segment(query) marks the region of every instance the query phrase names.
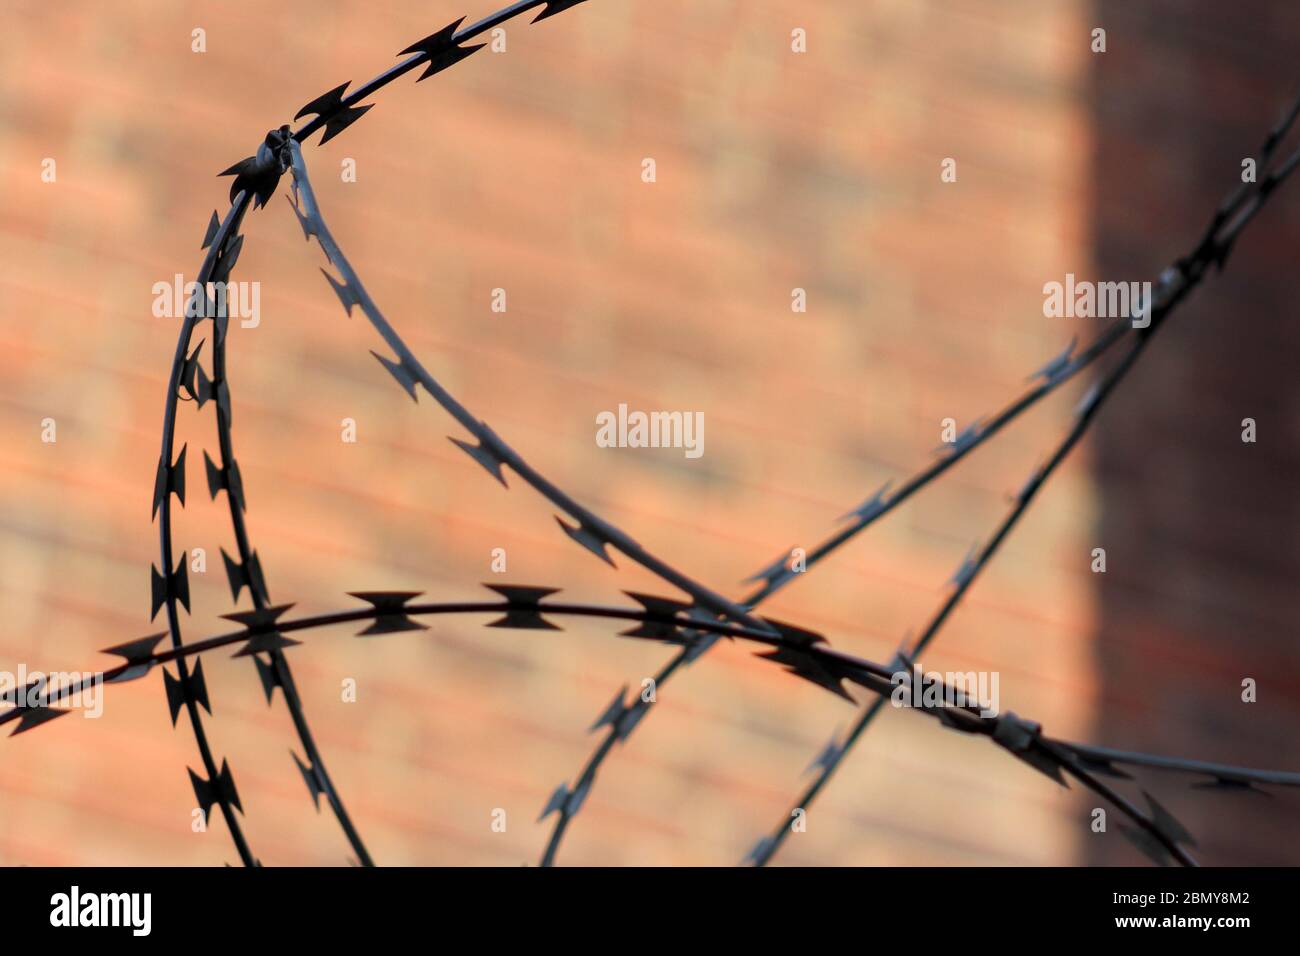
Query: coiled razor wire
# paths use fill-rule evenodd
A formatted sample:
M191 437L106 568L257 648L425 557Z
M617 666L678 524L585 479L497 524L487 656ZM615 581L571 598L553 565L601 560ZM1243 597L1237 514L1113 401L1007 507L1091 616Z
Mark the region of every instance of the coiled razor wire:
M122 683L143 678L155 667L241 644L234 657L255 656L272 644L281 650L302 643L288 636L344 623L365 623L358 638L426 629L417 616L500 614L487 627L553 631L563 630L549 618L570 616L623 621L635 625L618 636L684 646L695 642L699 633L748 641L768 649L759 656L830 692L852 701L843 684L845 680L885 699L905 688L916 710L957 731L991 738L999 747L1063 785L1067 774L1109 803L1134 826L1122 828L1155 861L1196 865L1184 845L1195 846L1195 839L1150 793L1142 792L1149 809L1144 811L1097 778L1104 776L1127 779L1123 767L1144 767L1196 775L1203 785L1248 788L1263 786L1300 787L1300 773L1262 770L1083 745L1043 735L1041 725L1008 712L989 716L964 689L922 675L918 686L896 663L882 664L832 650L822 635L782 622L762 618L760 629L697 618L693 605L661 597L628 592L639 607L611 607L551 600L557 588L510 585L488 585L498 600L414 604L421 592L353 592L368 607L301 618L283 618L292 605L271 606L264 612L225 615L242 626L237 630L162 651L155 650L167 634L157 634L105 650L124 659L121 664L51 689L36 681L28 685L23 703L0 715L0 725L17 721L12 737L72 711L51 706L98 683ZM224 799L239 807L233 781L226 766L216 783L194 787L205 812ZM320 793L304 771L314 800ZM562 790L552 798L552 804L567 798Z
M1216 266L1222 269L1240 233L1300 162L1300 149L1274 168L1275 151L1300 114L1299 98L1269 134L1260 152L1258 183L1244 183L1218 208L1196 247L1161 274L1151 299L1140 306L1147 325L1116 324L1078 353L1075 340L1031 377L1035 384L997 413L966 428L936 460L897 488L888 483L844 517L848 523L806 554L807 571L941 475L1125 339L1129 347L1080 402L1072 428L1023 485L1009 512L985 544L972 550L951 580L953 589L916 640L885 665L833 651L819 634L753 614L755 608L797 576L786 554L751 577L757 589L734 603L656 556L551 482L437 382L384 317L325 225L299 144L323 128L322 145L357 121L374 105L361 102L400 76L424 66L419 82L481 50L466 43L525 12L536 10L535 24L585 0L520 0L462 29L463 17L400 52L406 59L348 94L346 82L306 104L294 119L314 116L300 128L271 130L257 152L221 174L235 176L225 218L213 213L202 245L206 252L180 333L169 379L153 507L159 525L161 569L151 568L152 616L166 609L167 631L107 649L125 662L54 689L37 680L15 693L12 709L0 714L0 725L17 721L11 737L70 712L53 706L100 680L114 684L139 679L161 664L175 663L176 677L161 667L173 724L186 710L205 775L188 771L204 816L219 808L243 864L258 865L235 812L244 813L227 760L217 764L199 709L213 712L200 655L239 643L235 657L252 657L268 701L279 686L307 761L292 754L317 809L324 796L361 865L374 865L325 768L305 715L284 650L301 643L285 635L364 621L363 637L427 628L414 618L441 615L501 614L488 627L560 630L549 618L568 616L632 622L620 636L675 645L679 650L655 677L657 687L724 637L765 645L764 658L852 703L845 680L873 694L843 740L834 738L813 764L820 771L795 808L806 809L898 686L911 687L913 660L929 645L1055 469L1067 456L1168 315ZM273 605L244 518L246 499L233 449L231 390L226 367L228 320L224 300L208 300L207 283L226 283L242 249L241 225L248 210L266 205L286 170L292 174L291 205L307 239L315 238L340 279L321 269L349 316L358 307L395 357L371 352L413 400L422 387L470 436L450 439L506 487L506 468L570 519L556 521L570 538L612 566L611 548L692 598L686 601L629 592L638 607L607 607L549 600L559 589L497 584L498 601L413 603L421 592L354 592L366 608L294 619L284 617L292 604ZM1120 830L1154 862L1192 865L1193 836L1147 792L1143 810L1098 778L1129 779L1124 767L1191 774L1201 786L1240 789L1300 785L1300 774L1247 768L1086 745L1047 737L1039 724L1008 713L990 717L960 689L923 676L914 708L958 732L986 737L1063 786L1070 776L1113 806L1130 824ZM190 611L185 557L172 569L171 497L185 504L186 446L174 454L176 415L182 392L199 408L214 403L220 463L204 455L209 494L226 493L236 557L221 551L234 602L247 587L253 609L224 615L241 629L187 644L181 636L180 608ZM625 741L650 709L637 695L629 703L625 686L592 726L609 730L572 785L560 784L541 813L558 815L541 862L551 866L567 831L615 744ZM747 860L761 866L770 860L790 830L785 821L753 848ZM205 318L213 319L211 377L200 364L203 341L190 350L195 329ZM171 649L156 649L169 636Z

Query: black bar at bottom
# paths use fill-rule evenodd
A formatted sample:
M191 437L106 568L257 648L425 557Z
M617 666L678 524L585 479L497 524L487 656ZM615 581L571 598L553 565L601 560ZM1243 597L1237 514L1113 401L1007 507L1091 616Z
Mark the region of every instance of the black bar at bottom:
M1154 942L1197 935L1227 944L1259 930L1275 935L1292 930L1297 920L1296 869L1126 869L928 868L876 869L520 869L191 869L19 868L0 870L0 902L6 944L37 936L44 942L77 935L80 942L152 939L203 947L286 942L333 947L353 939L371 946L412 936L470 933L481 942L590 939L594 946L641 938L647 946L720 935L729 943L786 931L814 946L822 935L873 947L883 942L964 941L967 945L1020 940L1058 945L1101 935Z

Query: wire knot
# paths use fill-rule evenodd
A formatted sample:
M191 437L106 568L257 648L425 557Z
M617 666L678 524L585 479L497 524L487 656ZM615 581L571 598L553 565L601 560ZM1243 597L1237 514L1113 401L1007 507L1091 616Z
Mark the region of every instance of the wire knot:
M256 207L264 206L274 192L282 175L290 168L291 160L290 142L294 139L289 125L283 125L277 129L270 130L254 155L244 159L220 173L221 176L231 175L236 176L229 193L232 203L239 192L247 191L256 196Z

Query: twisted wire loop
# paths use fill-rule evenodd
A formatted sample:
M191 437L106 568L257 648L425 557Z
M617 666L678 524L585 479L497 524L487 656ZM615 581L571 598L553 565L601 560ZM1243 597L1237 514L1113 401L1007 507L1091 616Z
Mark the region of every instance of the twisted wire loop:
M238 560L234 560L222 550L222 556L233 600L236 604L246 587L253 604L253 615L269 614L271 603L260 559L251 546L244 516L247 503L233 450L230 393L226 364L228 321L219 313L213 336L212 378L208 391L215 389L219 399L215 401L220 467L204 456L210 494L214 501L221 489L225 491ZM318 809L320 795L324 796L361 866L373 866L373 860L347 812L328 772L310 729L291 669L281 647L270 643L264 654L252 655L269 706L272 702L275 688L280 688L297 735L306 755L305 763L294 753L290 753ZM276 166L282 169L286 132L283 128L269 135L267 144L273 152ZM206 396L200 388L194 398L201 407Z
M628 592L638 606L613 607L555 600L558 588L511 585L489 585L497 600L415 603L421 592L352 592L367 607L300 618L285 618L291 605L273 607L267 614L230 615L242 625L238 630L158 651L161 634L107 650L126 659L120 665L46 691L44 707L53 716L70 712L48 707L100 681L113 684L138 680L170 661L182 666L187 659L240 644L235 658L260 654L271 644L283 649L302 643L286 635L303 635L339 624L365 624L355 636L368 639L385 634L427 630L416 618L431 616L497 615L487 627L557 632L563 630L553 619L567 617L617 620L634 625L617 636L682 646L692 644L700 633L746 641L767 649L757 656L831 693L852 700L842 684L845 680L885 700L902 690L911 697L913 709L967 735L988 737L1005 751L1063 785L1068 774L1099 795L1134 825L1124 829L1155 861L1196 864L1183 845L1195 846L1195 839L1151 794L1143 792L1149 809L1142 810L1100 780L1100 776L1127 778L1124 767L1146 767L1207 778L1201 785L1254 789L1265 786L1300 787L1300 773L1254 769L1085 745L1045 736L1040 725L1011 713L991 714L964 689L921 675L920 685L894 662L883 664L832 650L822 635L764 617L761 629L692 617L688 605L654 596ZM17 706L0 715L0 726L19 720L15 735L47 721L28 722L27 709ZM218 780L229 781L225 766Z
M282 166L286 129L270 132L256 154L222 173L237 176L226 224L219 224L214 211L203 246L216 256L213 267L201 269L179 336L164 418L164 444L155 491L155 512L161 514L162 568L171 568L172 550L170 490L184 506L184 450L170 470L166 466L174 440L177 405L183 389L199 410L211 400L215 410L219 465L204 452L205 475L212 500L224 490L238 559L220 550L234 603L247 587L254 609L230 616L257 619L270 613L270 598L260 560L251 545L244 516L248 503L232 445L232 396L226 361L229 322L226 295L209 296L207 282L228 284L244 242L239 228L250 205L263 206L268 196L253 187ZM205 779L190 771L195 793L206 816L214 803L221 809L244 865L258 865L235 818L235 809L244 812L227 761L216 771L197 710L200 705L211 714L211 696L199 663L191 673L182 658L177 660L177 677L165 673L165 690L174 723L182 706L187 709L207 775ZM288 663L276 642L267 642L253 659L270 705L275 687L280 687L308 764L292 755L318 805L323 793L361 865L374 865L334 786L315 743ZM190 610L184 557L170 577L154 572L154 612L158 610L160 596L166 605L173 646L181 646L177 603ZM204 371L200 361L202 342L190 352L190 343L198 322L212 318L211 378Z
M1264 139L1259 153L1257 183L1242 183L1218 206L1194 248L1163 271L1153 287L1153 301L1145 304L1149 321L1143 328L1125 323L1111 327L1111 334L1133 340L1116 365L1089 390L1076 410L1075 422L1043 466L1036 470L1022 488L1007 514L974 559L968 557L953 577L954 591L942 602L910 649L899 656L916 657L929 645L1045 483L1085 433L1104 402L1123 379L1166 318L1201 284L1213 266L1222 271L1243 229L1254 218L1300 163L1300 147L1274 168L1275 151L1300 116L1299 95ZM865 706L842 740L833 739L813 764L817 769L815 777L792 806L806 811L882 708L882 702L876 699ZM757 866L766 865L792 831L784 820L755 844L745 860ZM1123 834L1150 856L1152 847L1143 833L1124 828ZM1050 377L1053 365L1045 368Z
M161 570L151 566L152 618L165 607L168 632L112 649L124 656L138 656L141 643L170 636L174 650L185 647L180 625L179 607L189 611L188 563L183 552L173 570L172 495L185 505L185 448L173 463L176 416L182 386L197 400L202 395L228 407L229 392L224 382L214 387L199 384L198 356L201 346L191 355L188 347L197 324L210 314L221 338L228 322L223 297L207 298L207 282L226 282L243 246L239 229L253 195L242 189L232 196L232 205L220 224L213 215L204 243L207 252L196 278L196 288L186 307L169 378L162 433L162 444L152 507L159 526ZM236 814L242 807L227 760L218 768L199 710L200 705L211 714L211 702L200 665L190 671L184 659L177 659L177 678L165 681L173 725L183 706L189 719L206 777L189 770L194 792L207 820L214 804L219 808L243 865L260 865L249 845ZM21 723L14 733L27 729Z
M239 228L251 203L256 209L266 204L288 164L288 144L296 145L317 129L324 128L323 144L370 110L355 104L403 74L424 65L423 80L479 50L460 44L531 9L542 8L533 22L552 17L584 0L533 0L513 4L458 32L462 19L401 51L411 56L345 97L346 83L306 104L295 118L316 114L294 134L287 125L270 132L255 154L222 171L234 178L230 191L231 208L222 222L214 211L202 247L210 251L196 280L198 288L183 323L173 364L164 419L164 436L154 495L154 515L159 516L161 571L152 570L153 614L165 606L169 633L175 648L183 645L177 605L190 609L185 559L172 569L171 494L185 505L185 448L172 462L177 402L183 388L199 408L214 399L220 462L215 464L205 452L204 463L211 498L225 490L238 559L221 552L234 602L247 587L254 609L243 614L253 620L275 619L258 553L252 548L244 518L247 504L231 437L231 394L226 367L228 320L225 297L207 298L207 282L227 282L243 245ZM184 658L177 658L177 678L167 675L165 687L174 723L184 706L194 733L207 778L189 772L205 817L215 803L220 809L244 865L257 865L234 811L243 812L227 761L218 770L198 708L211 712L211 697L199 665L190 673ZM253 658L269 705L278 686L281 690L307 763L292 755L317 807L323 794L361 865L374 864L330 777L313 736L292 673L281 646L270 640ZM189 352L194 329L203 318L213 318L212 373L209 379L199 361L203 343Z

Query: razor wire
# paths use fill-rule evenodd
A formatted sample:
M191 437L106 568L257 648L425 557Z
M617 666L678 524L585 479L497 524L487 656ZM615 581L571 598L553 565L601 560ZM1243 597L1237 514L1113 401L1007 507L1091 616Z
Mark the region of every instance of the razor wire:
M794 571L789 551L747 579L763 583L740 602L745 609L753 609L889 513L965 457L1041 399L1049 395L1106 352L1124 334L1125 326L1114 326L1077 355L1073 355L1074 342L1033 376L1044 380L1011 402L981 426L972 426L963 431L944 455L889 494L890 482L875 491L865 502L842 517L849 524L826 538L806 554L803 572ZM572 791L585 797L593 785L597 772L612 752L614 745L627 739L649 711L652 703L636 695L630 704L622 704L624 690L614 700L619 706L617 721L604 716L591 727L593 731L608 724L609 729L577 777ZM679 651L653 678L657 690L684 666L693 662L709 650L717 639L702 633L695 642ZM561 842L582 800L560 809L541 862L543 866L553 865Z
M1011 509L975 557L967 557L951 579L954 589L941 604L904 657L917 657L932 642L1047 480L1082 437L1104 402L1128 373L1156 331L1180 303L1200 285L1212 267L1222 271L1241 232L1300 163L1300 147L1276 169L1270 168L1277 148L1300 115L1299 95L1264 139L1257 165L1258 182L1241 184L1218 206L1195 247L1164 270L1153 288L1153 302L1145 303L1149 321L1146 327L1114 326L1136 338L1113 369L1089 390L1076 410L1076 421L1044 465L1036 469L1019 492ZM810 765L819 769L794 806L806 811L882 708L880 699L866 705L842 741L834 737ZM753 847L745 860L761 867L768 862L791 832L784 821ZM1125 831L1141 848L1140 835Z
M243 245L238 229L247 210L248 194L240 191L223 221L209 229L204 246L208 250L197 276L194 296L187 304L169 378L160 457L155 483L153 511L159 526L161 571L151 565L151 620L165 607L168 631L158 637L170 635L174 649L183 646L178 607L190 608L186 555L172 570L171 496L185 504L185 445L173 463L176 415L180 389L188 364L197 365L197 348L192 359L187 346L200 317L209 311L205 284L227 279ZM206 821L214 804L219 807L242 863L247 866L258 865L235 813L243 810L227 760L218 767L199 711L200 705L211 714L211 702L200 665L191 672L183 659L177 661L178 679L166 683L169 701L178 700L186 710L206 776L188 772ZM217 401L228 403L229 393L224 382L217 388ZM173 705L173 725L180 712Z
M524 0L460 30L464 17L400 52L412 56L348 94L346 82L306 104L295 117L315 116L293 134L286 125L269 133L258 152L221 173L235 177L230 189L232 206L224 229L212 215L207 240L221 250L220 269L200 273L196 295L207 312L206 281L225 282L243 245L237 230L250 201L257 207L265 206L287 167L293 167L295 200L301 188L307 213L293 205L306 237L314 236L344 279L343 283L324 273L348 312L357 304L399 358L396 362L372 353L415 400L417 382L474 437L477 445L451 438L505 486L504 465L577 523L571 526L557 517L557 523L570 538L612 566L611 547L693 597L701 608L758 629L764 626L740 608L646 550L624 532L581 505L535 469L455 399L422 366L383 317L331 237L316 206L298 144L320 128L323 144L355 122L372 107L358 103L395 79L423 65L422 81L471 55L484 45L462 46L471 39L528 10L543 7L534 23L574 6L584 0ZM218 469L205 455L211 494L225 488L240 561L223 556L235 601L246 585L255 605L249 615L265 615L270 601L259 559L250 546L242 515L246 503L230 440L230 390L224 374L226 318L222 307L215 314L213 378L205 382L196 352L187 354L195 323L187 316L180 335L164 426L165 436L154 500L161 499L162 566L171 568L170 492L184 504L184 451L171 466L178 383L184 378L200 407L208 394L215 398L222 463ZM271 663L255 658L270 702L272 687L280 685L315 778L362 863L371 861L326 772L294 686L292 674L278 646L270 644L264 649ZM185 701L208 775L206 783L193 774L196 790L213 791L246 865L255 862L233 815L239 800L226 762L217 771L196 705L211 709L201 670L196 679L183 671L172 688ZM172 573L153 572L154 614L165 605L173 641L180 644L178 604L189 610L187 577L183 560Z
M205 451L204 460L209 492L214 500L221 490L225 490L232 529L236 542L238 561L221 551L233 601L237 604L242 590L247 587L256 612L263 612L271 603L260 560L251 546L245 522L246 500L233 451L229 383L225 368L228 320L221 309L214 320L212 380L204 383L201 364L194 362L196 388L190 392L200 409L214 386L221 389L224 400L215 402L216 419L221 467L215 466ZM276 687L280 688L300 742L306 754L306 764L291 752L292 759L306 777L314 782L313 793L323 794L361 866L373 866L373 861L338 795L313 738L290 667L280 647L268 647L265 661L261 655L252 655L270 705Z
M154 515L159 519L161 572L151 568L152 616L166 608L168 629L174 646L183 645L178 607L189 611L189 591L185 557L172 569L171 496L185 504L185 446L173 462L177 403L182 386L200 409L210 397L215 402L220 466L204 455L210 496L226 491L238 561L221 551L234 602L247 587L255 619L268 613L270 599L260 561L251 545L243 515L247 504L231 438L231 394L225 366L228 321L224 299L213 304L206 295L207 283L226 282L239 256L243 240L238 231L251 202L258 209L266 204L287 165L286 149L324 127L323 144L356 121L371 108L355 104L401 76L423 65L426 69L416 82L438 73L481 48L460 45L529 10L541 8L533 23L554 16L584 0L526 0L512 4L462 30L463 18L401 51L409 57L346 96L347 82L306 104L295 117L315 116L290 137L288 125L270 132L256 153L221 173L235 177L230 192L231 208L222 222L214 211L202 246L209 251L196 278L197 289L185 312L170 378L154 497ZM183 659L177 659L178 676L165 684L174 722L185 706L207 778L189 771L195 791L206 817L214 804L219 807L244 865L257 864L235 814L243 811L227 760L218 769L198 707L211 714L211 697L199 664L191 673ZM327 771L312 734L290 668L280 648L273 641L253 657L269 704L276 686L280 688L308 763L291 754L315 793L322 793L362 866L374 864ZM190 343L198 320L213 318L212 376L205 375L199 360L202 343L190 353Z
M767 647L759 657L831 693L852 700L842 684L848 680L884 700L902 692L913 699L909 707L960 733L988 737L1005 751L1063 786L1067 773L1106 801L1134 825L1120 829L1157 864L1174 860L1188 866L1198 865L1184 846L1196 846L1195 837L1148 792L1142 791L1149 810L1144 812L1097 777L1129 778L1122 767L1147 767L1208 778L1201 785L1254 789L1265 786L1300 787L1300 773L1264 770L1083 745L1043 735L1041 724L1010 712L987 713L982 702L944 680L917 673L919 685L894 662L886 665L832 650L822 634L764 617L761 629L692 617L690 603L627 591L639 607L614 607L552 600L559 588L512 585L485 585L499 596L495 601L413 603L423 592L351 592L368 607L282 620L292 605L271 606L262 614L234 613L223 616L242 625L238 630L158 652L164 632L105 649L104 653L124 658L120 665L47 690L35 680L0 718L0 726L17 721L12 737L74 711L51 706L96 684L125 683L145 678L154 668L239 644L234 657L257 656L270 644L282 650L302 643L285 635L347 623L364 623L358 639L428 629L413 618L425 616L500 614L487 627L555 632L563 630L551 617L593 618L634 623L620 637L679 645L695 641L700 631ZM321 791L316 778L300 763L299 768L317 807ZM214 789L199 797L210 804L218 798ZM552 803L567 799L563 787L552 796Z
M1114 325L1077 354L1074 340L1030 379L1039 382L987 420L977 419L931 464L890 493L889 482L846 516L848 524L807 553L808 570L915 494L1127 337L1135 339L1116 366L1080 404L1075 425L1045 464L1032 473L1008 515L984 547L966 558L953 581L957 586L912 647L884 666L830 651L820 635L753 615L754 608L798 576L786 554L747 580L763 582L748 597L734 603L668 563L562 491L441 386L382 315L323 222L299 144L320 129L322 145L357 121L374 105L361 102L400 76L424 66L421 82L483 48L463 44L523 13L540 8L534 24L577 5L584 0L521 0L462 29L464 17L401 51L407 58L349 93L347 81L304 105L294 118L313 117L295 132L286 125L270 132L256 153L222 173L235 176L225 219L210 218L194 301L187 308L170 374L153 508L159 521L161 570L151 568L152 616L166 608L168 631L109 649L127 662L98 676L113 683L142 677L158 664L175 663L178 678L162 669L173 722L186 709L207 778L189 772L204 815L219 807L243 863L258 866L235 814L243 812L226 759L218 767L198 708L212 712L200 655L238 642L244 645L236 655L253 657L269 703L280 686L308 763L293 755L317 808L323 794L363 866L372 862L328 775L308 725L284 651L298 642L283 635L350 621L369 621L365 636L425 628L411 616L500 612L504 616L488 626L557 629L542 613L634 621L637 626L621 634L678 645L679 651L658 674L657 685L710 649L722 636L771 646L766 657L848 700L845 679L877 695L842 744L834 740L818 760L823 771L801 804L805 809L882 706L898 667L925 649L1056 467L1068 453L1164 319L1215 265L1221 269L1241 232L1300 161L1300 150L1275 170L1269 168L1276 148L1300 113L1300 99L1270 134L1261 152L1259 184L1244 185L1220 206L1196 249L1162 273L1145 328ZM293 173L291 205L307 240L315 238L342 281L321 269L349 316L357 306L397 358L371 352L413 400L421 386L473 439L450 439L506 487L505 467L575 523L555 518L568 537L612 566L611 548L692 598L689 602L630 593L642 607L628 609L541 602L557 589L494 586L502 601L410 604L420 592L355 592L370 608L281 621L290 605L273 605L244 520L246 500L233 449L230 388L226 367L227 318L223 302L213 311L204 291L209 282L226 282L242 250L241 225L250 205L264 207L286 171ZM1044 737L1039 726L1008 713L991 719L967 708L920 708L952 729L987 737L1062 784L1068 774L1117 808L1134 826L1120 829L1153 860L1195 864L1182 845L1195 845L1189 833L1147 793L1145 813L1097 777L1126 777L1117 764L1209 776L1212 786L1299 785L1300 776L1078 744ZM225 615L243 630L186 644L180 635L179 608L190 609L185 556L172 572L171 496L185 504L185 446L173 461L177 404L183 388L198 407L214 400L220 465L204 455L210 496L226 490L237 560L221 550L234 602L247 586L254 609ZM625 687L592 727L610 729L572 786L560 784L542 814L560 814L541 862L548 866L613 746L626 738L650 709L639 697L625 704ZM15 735L59 716L47 691L44 704L17 707L0 716L0 725L18 719ZM189 350L199 320L214 318L211 379L199 363L203 342ZM784 825L750 854L759 865L771 857L787 831ZM154 650L169 635L171 650Z
M972 548L950 581L956 587L939 608L909 652L915 657L930 643L1055 469L1083 435L1108 394L1116 386L1167 314L1202 281L1211 264L1222 269L1241 231L1300 160L1300 150L1275 171L1268 169L1276 150L1300 112L1299 97L1269 133L1261 147L1256 188L1244 183L1221 203L1194 249L1165 270L1153 290L1155 302L1147 303L1149 325L1138 329L1127 323L1114 324L1076 355L1076 339L1029 378L1041 381L988 418L979 418L956 436L935 461L912 476L890 495L891 483L886 483L861 505L844 516L850 523L808 551L801 571L794 570L789 550L746 580L763 582L739 604L752 610L919 491L1112 348L1120 339L1137 338L1116 368L1090 389L1076 410L1076 422L1043 465L1036 467L1015 497L1013 507L983 548ZM541 865L552 865L566 831L615 745L627 739L653 705L637 697L621 708L619 721L599 720L590 728L610 727L576 777L572 792L582 795L572 806L560 807ZM883 706L880 698L867 704L842 741L834 737L812 763L820 773L792 809L806 809ZM679 652L653 677L656 688L707 651L717 639L702 634L698 643ZM763 866L791 831L785 821L752 848L745 860Z

